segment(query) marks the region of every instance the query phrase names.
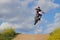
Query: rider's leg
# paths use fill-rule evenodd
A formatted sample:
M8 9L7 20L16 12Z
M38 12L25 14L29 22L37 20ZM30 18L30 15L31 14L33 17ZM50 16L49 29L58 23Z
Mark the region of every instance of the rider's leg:
M39 18L39 21L41 19L42 15L43 14L38 14Z

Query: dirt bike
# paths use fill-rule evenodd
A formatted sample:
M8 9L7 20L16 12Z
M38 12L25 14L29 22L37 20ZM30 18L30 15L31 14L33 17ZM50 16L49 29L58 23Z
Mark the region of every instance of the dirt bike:
M35 18L35 22L34 25L36 25L36 23L41 19L37 16L35 16L34 20Z

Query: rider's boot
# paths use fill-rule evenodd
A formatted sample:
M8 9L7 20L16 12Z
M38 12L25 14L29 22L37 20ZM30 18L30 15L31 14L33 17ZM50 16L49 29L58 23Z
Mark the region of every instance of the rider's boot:
M41 18L37 19L40 20L40 19Z

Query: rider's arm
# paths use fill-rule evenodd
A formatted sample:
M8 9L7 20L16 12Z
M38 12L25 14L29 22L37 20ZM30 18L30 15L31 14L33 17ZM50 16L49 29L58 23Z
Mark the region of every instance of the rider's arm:
M43 12L40 8L39 11L42 11L40 12L44 13L44 10Z
M42 13L46 13L45 12L41 10Z

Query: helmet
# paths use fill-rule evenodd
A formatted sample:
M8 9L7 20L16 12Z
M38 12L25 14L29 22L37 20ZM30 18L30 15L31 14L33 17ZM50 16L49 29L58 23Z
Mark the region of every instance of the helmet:
M40 9L39 5L38 8L34 9L36 10Z
M40 8L39 5L38 8Z

